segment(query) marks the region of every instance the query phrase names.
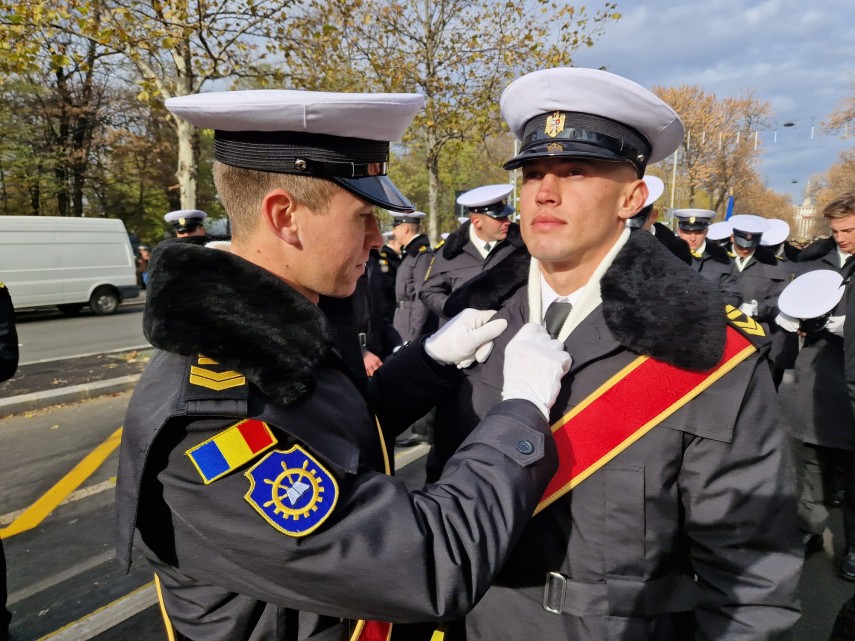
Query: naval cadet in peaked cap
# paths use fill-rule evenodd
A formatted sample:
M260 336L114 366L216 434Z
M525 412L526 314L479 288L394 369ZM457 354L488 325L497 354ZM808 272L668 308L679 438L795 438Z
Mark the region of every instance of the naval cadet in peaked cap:
M507 377L501 345L513 331L536 323L558 339L574 361L550 416L560 456L564 462L495 583L465 620L467 640L526 639L676 641L734 638L785 639L798 617L796 593L801 565L786 441L774 417L775 396L759 325L734 309L726 310L716 286L679 261L648 233L627 228L626 222L646 205L651 189L643 178L649 165L672 155L683 139L683 124L674 109L645 87L609 72L569 67L536 71L510 83L501 96L500 111L522 147L504 166L522 171L518 208L521 232L527 251L510 271L498 267L475 277L454 293L445 307L472 305L494 310L510 324L489 359L468 369L447 424L436 421L461 441L501 394L496 385ZM524 380L533 371L524 365L510 375Z
M487 358L505 324L488 311L466 310L439 332L402 348L368 379L356 376L350 353L360 347L341 315L327 315L325 301L348 302L371 251L383 245L374 207L410 214L416 209L387 176L390 142L399 139L425 99L418 95L260 90L210 93L167 99L166 106L176 116L214 132L214 182L232 225L232 245L222 249L175 242L157 248L144 319L144 334L156 349L130 400L123 433L117 483L118 557L128 567L134 542L152 566L170 636L195 639L281 641L288 639L431 639L438 622L460 616L485 593L558 466L546 416L571 359L554 342L515 337L506 349L508 363L537 363L538 376L531 389L509 382L503 399L428 493L411 492L392 475L387 444L458 382L461 369Z

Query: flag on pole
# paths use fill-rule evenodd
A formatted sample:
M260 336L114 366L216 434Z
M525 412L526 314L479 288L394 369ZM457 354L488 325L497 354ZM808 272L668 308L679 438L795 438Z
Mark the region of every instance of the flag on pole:
M729 220L733 214L734 196L730 195L728 198L726 211L725 220Z

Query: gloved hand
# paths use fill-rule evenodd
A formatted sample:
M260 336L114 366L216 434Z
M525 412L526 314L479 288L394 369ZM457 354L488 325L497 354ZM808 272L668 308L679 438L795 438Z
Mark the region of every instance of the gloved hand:
M782 312L780 312L775 318L775 323L788 332L794 333L798 332L800 324L799 319L793 318Z
M480 363L484 362L493 348L493 340L507 328L507 321L503 319L490 320L496 312L495 310L477 310L469 308L461 312L425 341L424 348L428 356L438 363L448 365L453 364L462 369L471 366L476 360Z
M502 399L525 399L534 403L548 421L550 410L559 394L562 376L568 372L572 362L571 356L564 351L564 346L560 341L551 339L543 326L533 323L528 323L522 327L506 347L503 372L504 380Z
M757 300L751 300L740 305L739 310L746 315L751 317L756 316L759 310L759 306Z
M845 315L841 315L839 316L831 316L826 324L825 329L838 336L842 337L843 335L845 319Z

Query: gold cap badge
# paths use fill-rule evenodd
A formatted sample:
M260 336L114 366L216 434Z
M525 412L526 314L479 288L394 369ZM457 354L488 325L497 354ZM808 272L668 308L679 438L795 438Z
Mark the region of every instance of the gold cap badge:
M547 118L545 124L544 133L548 136L555 137L564 130L565 120L565 114L557 111Z

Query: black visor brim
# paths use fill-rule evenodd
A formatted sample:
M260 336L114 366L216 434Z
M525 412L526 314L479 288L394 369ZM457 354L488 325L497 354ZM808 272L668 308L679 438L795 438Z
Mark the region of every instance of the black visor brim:
M565 159L598 160L612 162L622 162L632 165L640 175L643 175L645 165L636 163L622 155L607 149L581 144L572 145L566 143L560 144L561 149L554 148L550 149L553 143L546 143L534 145L522 151L503 165L504 170L511 170L520 168L524 163L542 159Z
M405 196L386 175L355 178L348 178L333 176L328 177L354 195L372 204L394 212L411 213L415 211L415 207L409 199Z

